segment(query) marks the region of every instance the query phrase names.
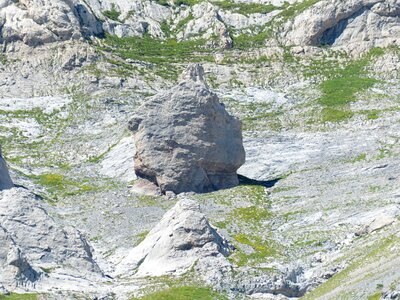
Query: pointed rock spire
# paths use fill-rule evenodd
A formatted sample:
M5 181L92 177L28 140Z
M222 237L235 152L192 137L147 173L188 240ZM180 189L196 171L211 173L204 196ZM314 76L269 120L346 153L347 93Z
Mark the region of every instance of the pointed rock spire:
M208 88L205 78L205 76L204 69L202 65L198 63L193 63L195 64L189 64L185 71L184 70L180 77L180 82L187 82L189 81L203 84Z

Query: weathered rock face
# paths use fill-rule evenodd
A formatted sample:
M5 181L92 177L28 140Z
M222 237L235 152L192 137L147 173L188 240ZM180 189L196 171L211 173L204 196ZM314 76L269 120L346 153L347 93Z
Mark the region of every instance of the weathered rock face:
M160 24L168 19L172 14L172 9L158 4L154 1L130 0L109 0L105 1L93 0L88 0L89 5L95 12L97 16L101 16L104 21L103 26L104 30L111 34L121 37L134 36L141 36L144 34L148 34L156 38L164 38L165 36ZM104 16L104 11L116 10L119 15L117 19L112 20Z
M206 1L196 5L194 5L191 11L182 11L180 22L185 18L194 18L189 21L183 30L179 32L177 36L178 40L185 40L196 39L200 37L207 40L212 40L212 37L217 37L217 41L209 42L207 46L218 46L224 48L232 48L232 40L229 35L227 27L221 19L218 7Z
M17 41L21 41L30 46L37 46L42 44L60 41L80 39L90 35L97 35L102 33L101 23L96 19L84 2L69 0L21 0L17 1L9 0L0 0L0 43L9 43Z
M229 268L230 264L226 260L225 256L229 254L230 248L226 241L210 226L205 216L200 210L199 204L192 200L181 199L173 208L167 212L159 223L150 232L142 243L132 250L128 254L117 267L117 273L126 275L134 273L137 277L152 276L161 276L171 274L181 274L187 271L196 264L201 266L206 265L219 269Z
M0 192L0 285L11 290L22 285L26 287L33 286L40 278L57 273L78 277L83 276L90 277L90 274L102 274L92 257L90 246L77 230L63 227L47 214L34 195L23 189L15 188Z
M400 45L400 22L398 17L400 13L400 3L396 0L353 0L349 1L333 0L318 1L318 3L298 16L287 24L283 34L286 45L328 45L346 48L348 50L364 51L373 47L383 47L391 45Z
M14 186L9 174L7 165L1 154L1 146L0 149L0 191L3 190L12 188Z
M241 123L234 117L229 115L214 93L209 90L205 82L203 68L199 65L192 65L184 73L180 84L168 91L155 96L142 106L130 122L129 127L133 132L136 145L135 164L136 174L157 184L163 192L170 191L177 193L193 191L198 192L205 192L234 186L238 184L236 171L245 162L245 154L242 142Z

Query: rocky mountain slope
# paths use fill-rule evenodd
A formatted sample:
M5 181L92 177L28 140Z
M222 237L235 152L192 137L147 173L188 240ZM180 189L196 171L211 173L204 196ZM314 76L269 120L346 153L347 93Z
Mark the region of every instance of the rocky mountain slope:
M192 299L400 299L399 247L400 89L400 2L396 0L265 0L261 1L143 0L0 0L0 142L3 151L0 162L0 299L156 299L186 297ZM133 116L151 117L144 122L157 129L169 125L167 115L193 113L184 109L198 99L204 99L204 83L194 84L190 96L182 102L179 74L191 63L202 63L210 95L218 97L228 113L241 120L246 161L239 169L239 186L212 192L153 195L138 194L142 185L134 173L137 138L127 127ZM158 112L145 110L141 104L159 100ZM189 123L188 132L196 132L197 126ZM151 149L159 149L156 140Z

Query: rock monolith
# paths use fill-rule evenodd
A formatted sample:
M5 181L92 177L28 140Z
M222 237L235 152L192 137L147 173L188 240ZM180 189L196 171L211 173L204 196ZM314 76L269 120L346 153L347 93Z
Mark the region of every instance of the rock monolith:
M205 192L232 187L238 184L237 169L245 162L245 152L243 147L241 125L240 121L227 112L224 105L220 103L217 95L209 90L204 77L204 68L198 64L193 64L182 74L180 83L168 91L162 92L154 96L138 109L137 113L129 123L129 129L133 131L136 148L135 161L135 171L137 176L148 180L156 184L162 192L171 191L175 193L188 192Z

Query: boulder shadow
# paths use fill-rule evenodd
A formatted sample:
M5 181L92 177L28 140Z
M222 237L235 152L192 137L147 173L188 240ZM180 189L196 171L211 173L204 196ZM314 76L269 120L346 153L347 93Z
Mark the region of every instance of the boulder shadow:
M249 178L243 175L238 174L239 184L240 185L251 185L262 186L266 188L270 188L272 187L282 179L283 178L279 178L267 181L257 180Z

